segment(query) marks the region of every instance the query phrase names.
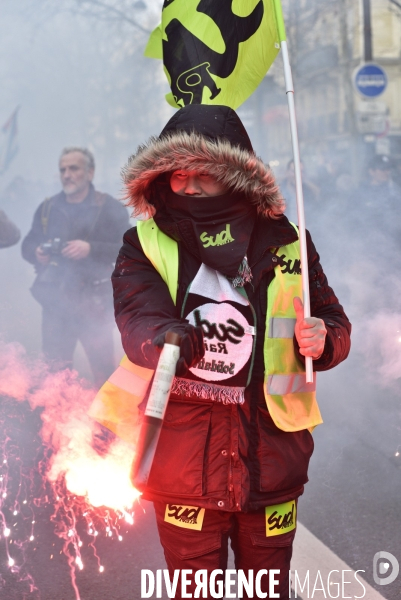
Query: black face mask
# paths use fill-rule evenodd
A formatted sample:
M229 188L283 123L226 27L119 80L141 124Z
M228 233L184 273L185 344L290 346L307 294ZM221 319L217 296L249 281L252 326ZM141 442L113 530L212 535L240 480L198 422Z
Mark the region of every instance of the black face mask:
M173 236L182 241L190 252L198 257L200 261L211 268L216 270L230 278L235 278L247 251L256 216L256 210L241 193L234 193L230 192L219 196L209 197L198 197L182 196L169 191L165 193L165 204L155 215L155 221L159 226L159 218L162 229L166 230L162 223L174 221L174 232Z

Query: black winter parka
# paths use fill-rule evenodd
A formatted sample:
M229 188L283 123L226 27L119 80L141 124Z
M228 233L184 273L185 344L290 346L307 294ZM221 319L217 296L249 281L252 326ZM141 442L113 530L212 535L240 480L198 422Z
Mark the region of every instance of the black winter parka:
M163 209L169 202L163 194L163 185L169 185L169 174L177 169L210 174L226 189L234 192L255 207L256 219L247 253L253 279L245 288L256 315L256 337L255 358L250 383L245 389L244 404L224 404L194 397L171 395L163 425L156 455L144 495L148 499L227 511L249 511L265 506L292 500L302 494L313 445L312 435L306 430L290 433L277 429L269 414L263 392L264 368L263 350L267 304L267 290L274 277L273 249L278 249L295 241L298 235L285 216L280 216L284 208L284 201L270 168L256 157L244 126L234 111L226 106L190 105L178 110L164 128L159 138L153 138L132 156L123 172L129 204L136 214L152 215L160 229L178 242L179 263L177 305L173 303L167 286L144 254L135 227L126 233L112 278L114 292L116 321L121 333L123 346L130 360L141 366L155 369L159 353L151 342L155 337L170 329L182 334L185 326L181 318L181 308L188 288L198 272L200 261L180 236L177 226ZM315 248L308 233L307 239L312 316L323 319L328 330L323 355L313 363L316 371L331 369L347 357L350 345L350 324L324 274Z
M83 300L91 299L96 290L107 286L107 301L109 301L110 274L113 268L117 254L121 245L121 237L130 225L127 209L109 195L96 191L91 183L87 197L79 204L69 204L63 191L41 203L35 213L31 229L23 240L21 248L23 258L34 265L38 275L32 288L32 292L37 300L46 307L50 307L63 311L81 309ZM90 254L85 258L78 261L62 257L61 252L63 244L70 240L86 240L90 245ZM59 249L56 254L51 256L55 268L42 265L37 261L36 254L37 247L56 238L60 239Z
M291 433L278 429L269 415L263 393L264 366L263 361L263 346L267 305L267 289L274 276L273 250L295 241L298 235L285 217L276 220L259 216L252 235L248 258L253 275L252 283L246 286L247 295L255 311L257 324L256 351L251 383L245 390L245 403L224 405L216 402L172 395L169 402L153 467L144 498L229 511L246 511L291 500L302 494L313 445L312 435L307 430ZM170 329L180 332L184 329L180 313L185 294L201 263L179 243L179 283L176 307L171 298L167 286L142 251L136 227L126 233L112 278L114 290L116 320L122 336L123 346L130 360L144 367L155 368L159 354L151 342L156 336ZM314 362L314 370L321 371L332 368L347 357L350 346L350 324L325 276L312 240L307 233L311 304L311 315L325 320L327 335L323 355Z

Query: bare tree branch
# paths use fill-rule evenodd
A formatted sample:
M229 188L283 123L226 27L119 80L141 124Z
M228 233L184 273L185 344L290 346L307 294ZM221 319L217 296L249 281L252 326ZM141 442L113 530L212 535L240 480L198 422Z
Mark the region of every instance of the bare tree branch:
M100 8L126 22L130 24L144 33L149 34L152 32L145 28L136 21L128 16L125 12L100 0L78 0L78 3L82 6L85 4L89 4Z
M400 3L395 0L389 0L390 2L391 3L398 7L400 10L401 8L401 3Z

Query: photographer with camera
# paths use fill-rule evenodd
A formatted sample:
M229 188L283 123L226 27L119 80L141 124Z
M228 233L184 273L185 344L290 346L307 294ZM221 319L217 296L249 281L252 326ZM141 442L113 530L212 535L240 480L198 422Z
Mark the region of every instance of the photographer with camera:
M113 327L113 313L110 277L123 234L129 226L128 214L125 208L109 195L96 191L92 183L95 168L94 157L90 151L83 148L72 147L63 149L59 163L60 177L63 189L59 194L45 200L38 208L34 216L32 227L22 243L22 257L35 266L37 276L31 289L32 294L42 307L42 351L54 370L72 367L73 355L77 342L81 341L88 358L96 385L102 384L114 368L112 331Z

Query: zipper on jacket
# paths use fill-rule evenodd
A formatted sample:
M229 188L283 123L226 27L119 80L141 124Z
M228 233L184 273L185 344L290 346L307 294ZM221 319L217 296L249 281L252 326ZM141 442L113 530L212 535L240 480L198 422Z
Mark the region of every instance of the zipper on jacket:
M236 456L238 453L238 449L236 448L233 449L233 441L230 435L230 454L228 458L229 460L229 469L228 488L230 507L231 504L236 505L235 487L233 480L233 459L234 461L233 452ZM237 406L231 406L231 418L230 416L231 424L231 431L238 430L238 423L236 423L236 427L233 427L232 419L233 419L235 414L238 420Z
M192 282L188 285L181 308L181 318L184 318L184 312L186 304L190 290Z
M233 479L233 471L232 462L233 458L230 452L229 462L230 460L229 471L229 484L228 488L230 500L230 504L232 499L234 504L235 504L235 497Z
M252 351L251 361L247 380L245 388L246 386L247 388L251 381L256 349L257 327L257 318L256 313L253 306L249 300L245 288L237 288L237 290L247 301L252 313L253 317L254 327L254 331Z

